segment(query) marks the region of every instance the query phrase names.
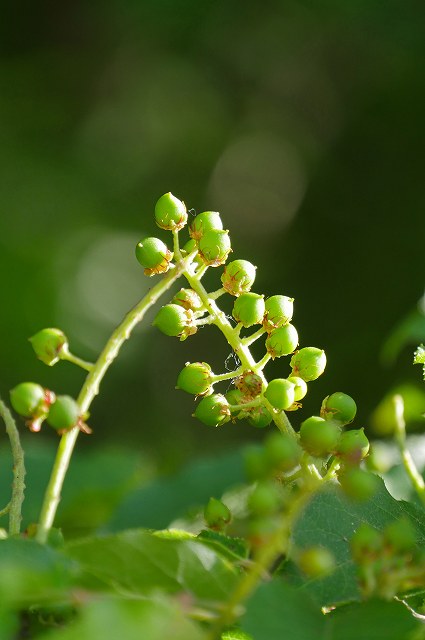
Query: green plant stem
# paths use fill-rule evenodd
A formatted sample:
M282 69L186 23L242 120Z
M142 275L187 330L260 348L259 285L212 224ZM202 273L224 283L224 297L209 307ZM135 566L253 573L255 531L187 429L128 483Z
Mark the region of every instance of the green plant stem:
M242 374L244 370L243 366L239 368L233 371L221 374L214 375L212 381L214 384L218 382L226 380L235 378Z
M262 327L249 336L246 337L242 339L242 343L246 346L249 346L262 336L267 331Z
M9 516L9 536L19 535L22 517L22 504L24 499L25 483L25 475L26 473L24 459L24 452L21 445L19 433L12 415L8 408L0 398L0 413L5 423L6 431L10 441L13 460L13 470L12 493L10 502L8 506Z
M89 372L91 371L94 365L92 363L85 361L77 356L68 351L61 350L60 359L70 362Z
M393 398L395 411L396 423L395 438L399 448L403 464L407 474L411 481L412 485L421 501L425 504L425 484L421 474L420 474L408 449L406 443L406 435L404 415L404 402L402 396L396 393Z
M152 305L165 293L182 274L186 272L196 253L194 251L174 266L164 278L153 287L144 297L125 317L121 324L115 329L86 379L77 399L82 415L86 414L94 398L99 392L100 383L110 366L117 356L123 343L129 338L133 329L143 318ZM60 499L63 484L70 460L79 432L78 425L62 436L48 485L45 494L39 521L36 539L43 544L46 540L49 531L53 524Z

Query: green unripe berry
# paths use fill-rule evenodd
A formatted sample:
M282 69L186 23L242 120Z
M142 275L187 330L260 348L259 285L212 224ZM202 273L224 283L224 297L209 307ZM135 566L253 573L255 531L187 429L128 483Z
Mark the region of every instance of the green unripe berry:
M50 426L59 431L68 430L76 426L80 418L80 409L77 403L72 397L65 395L61 396L57 396L56 400L51 406L47 417L47 421Z
M333 423L317 416L311 416L302 422L300 429L300 443L304 450L311 455L317 457L326 457L334 451L340 436L340 427L335 423Z
M250 410L248 417L248 423L252 426L259 428L265 428L271 423L273 418L271 414L266 407L261 405Z
M297 376L291 376L287 379L295 385L294 394L295 402L297 402L304 398L307 393L308 388L307 387L307 383L301 378Z
M336 449L336 453L345 463L352 464L357 464L368 455L370 444L368 439L364 432L364 428L357 430L352 430L342 433Z
M372 473L356 467L349 467L344 469L338 476L340 484L345 494L350 498L356 501L364 501L370 499L378 489L379 483L377 476Z
M275 482L271 480L263 480L258 483L253 490L248 499L248 506L254 516L261 517L267 516L277 512L282 504L282 497Z
M185 204L169 192L159 198L155 206L155 216L156 224L161 228L167 230L172 230L177 231L181 229L186 225L187 219L187 213Z
M204 236L206 232L213 230L222 230L223 226L219 212L207 211L199 214L189 223L189 233L191 238L198 242Z
M383 544L382 534L368 524L366 523L362 523L351 538L350 545L353 558L358 562L363 563L368 560L369 560L370 556L374 557L382 550Z
M271 467L278 472L288 472L295 468L299 463L302 452L294 438L288 435L275 432L268 437L264 444L265 456Z
M273 360L278 357L284 356L294 352L298 344L298 334L296 329L292 324L288 324L272 331L267 338L265 343L267 351L271 356Z
M225 397L220 394L215 394L204 397L198 404L193 415L195 417L208 426L216 427L220 426L229 420L230 416L230 411L228 403Z
M177 304L188 310L194 311L198 311L203 308L203 304L198 294L192 289L186 288L182 288L173 298L171 302L174 304Z
M311 578L321 578L327 576L335 570L336 564L333 554L326 548L319 546L315 546L304 550L299 555L297 561L298 565L305 575Z
M250 445L243 451L244 467L247 479L252 482L267 477L270 473L270 465L265 455L265 451L263 447L259 445Z
M225 393L225 397L229 405L239 405L243 404L244 400L243 393L238 389L234 388ZM240 408L236 409L232 409L230 406L231 416L237 416L241 412Z
M150 276L167 272L173 256L173 254L164 243L160 239L153 237L148 237L139 242L136 247L136 257L138 261L144 268L145 275Z
M204 510L204 516L207 526L212 529L220 531L224 529L227 524L231 521L231 513L228 507L221 501L213 497L211 497Z
M177 380L177 388L195 395L203 395L209 392L213 376L211 368L206 362L197 362L195 363L187 363L180 373Z
M386 527L384 531L384 541L391 546L398 552L402 553L412 551L416 545L417 539L417 532L411 521L407 517L403 517L393 522Z
M12 407L17 413L26 418L32 418L37 416L44 412L46 408L45 403L46 390L41 385L29 382L19 384L10 391L10 398Z
M222 230L210 230L204 233L198 242L199 251L199 255L205 265L215 267L219 266L225 263L231 250L231 244L228 231Z
M307 382L317 379L324 371L326 364L326 356L323 350L313 347L305 347L296 352L291 359L290 364L292 368L292 375L300 377Z
M236 260L227 264L221 277L221 281L225 290L231 295L238 296L249 291L254 283L256 275L256 267L251 263L245 260Z
M241 392L244 397L248 400L254 398L260 394L262 390L263 381L261 377L257 374L250 370L247 370L234 380L235 385Z
M67 338L61 330L54 328L44 328L29 339L31 343L35 353L40 360L49 366L53 366L60 358L60 354L64 349L67 350L68 344Z
M295 385L287 379L278 378L271 381L264 393L264 397L269 401L274 408L283 410L287 410L294 402L294 393Z
M250 327L256 324L261 324L264 313L264 296L250 292L242 293L235 301L233 308L232 314L236 321L241 323L246 328Z
M193 323L193 313L176 304L167 304L159 310L152 324L157 327L163 334L170 336L179 337L183 340L194 333L196 332L196 327Z
M293 305L294 299L283 295L276 295L269 298L265 301L265 313L263 323L264 327L268 333L290 322L293 316Z
M354 420L357 410L356 403L352 397L342 392L336 392L330 395L329 395L323 400L320 413L321 417L335 421L343 425L349 424Z

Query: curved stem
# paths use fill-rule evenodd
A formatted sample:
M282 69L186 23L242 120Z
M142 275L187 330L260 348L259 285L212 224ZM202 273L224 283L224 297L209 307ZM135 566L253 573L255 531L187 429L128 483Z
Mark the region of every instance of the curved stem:
M418 470L406 444L406 435L404 415L404 402L402 396L396 393L393 398L396 421L395 438L400 451L400 453L404 467L413 487L421 501L425 504L425 485L424 480Z
M13 471L12 494L10 502L7 508L9 513L9 536L19 535L22 516L22 504L24 499L25 483L25 475L26 473L24 459L24 453L21 445L19 433L12 415L6 406L0 398L0 414L5 422L6 430L11 446L13 461Z
M191 263L196 252L194 251L177 264L160 282L155 285L133 309L127 314L122 322L113 332L96 362L87 377L77 399L82 415L86 414L92 402L98 393L100 384L108 369L117 356L123 343L129 338L133 329L143 318L148 310L172 285L188 268ZM80 427L76 426L62 436L58 449L51 475L45 494L38 527L36 539L43 543L47 540L48 530L52 527L60 499L63 484L70 460L79 432Z
M91 371L94 365L93 364L82 359L68 351L62 350L60 354L60 359L72 363L89 372Z

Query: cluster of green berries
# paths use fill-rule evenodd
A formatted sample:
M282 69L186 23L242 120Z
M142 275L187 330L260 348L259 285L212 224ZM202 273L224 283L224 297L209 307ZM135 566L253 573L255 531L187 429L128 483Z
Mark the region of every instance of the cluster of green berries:
M405 516L388 524L382 532L365 523L361 524L350 541L352 555L357 565L360 584L364 597L378 597L390 599L397 594L423 585L425 577L425 552L417 546L417 532L411 521Z

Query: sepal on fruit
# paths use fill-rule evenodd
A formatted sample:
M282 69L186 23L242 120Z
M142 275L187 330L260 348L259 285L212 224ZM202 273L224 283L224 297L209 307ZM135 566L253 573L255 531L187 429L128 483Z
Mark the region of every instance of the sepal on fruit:
M40 360L49 366L52 366L61 359L61 353L64 351L68 351L68 341L66 336L60 329L54 328L45 328L36 333L29 339L36 355Z
M206 394L210 391L213 378L211 367L206 362L197 362L193 363L187 363L178 376L176 388L180 389L186 392L197 396Z
M256 267L251 263L245 260L236 260L227 264L221 277L221 281L224 289L231 295L238 296L249 291L254 283L256 274Z
M191 238L198 242L207 232L212 230L216 231L224 229L219 213L212 211L206 211L197 215L189 224L189 233Z
M163 229L167 230L178 231L186 225L187 219L187 213L185 204L169 192L159 198L155 206L155 219L158 226Z
M283 295L273 295L265 301L265 313L263 323L264 327L268 333L282 326L287 324L291 321L293 314L294 299Z
M135 252L137 260L144 268L144 275L151 276L167 272L174 254L169 249L160 239L153 237L149 237L142 240L137 244Z
M182 306L175 304L167 304L159 310L152 324L157 327L160 331L166 335L174 337L179 337L181 341L187 338L187 337L196 333L197 329L194 320L193 312L182 307Z
M225 263L231 250L231 244L228 232L227 230L223 230L211 229L203 234L198 243L199 255L203 262L206 266L217 267Z

